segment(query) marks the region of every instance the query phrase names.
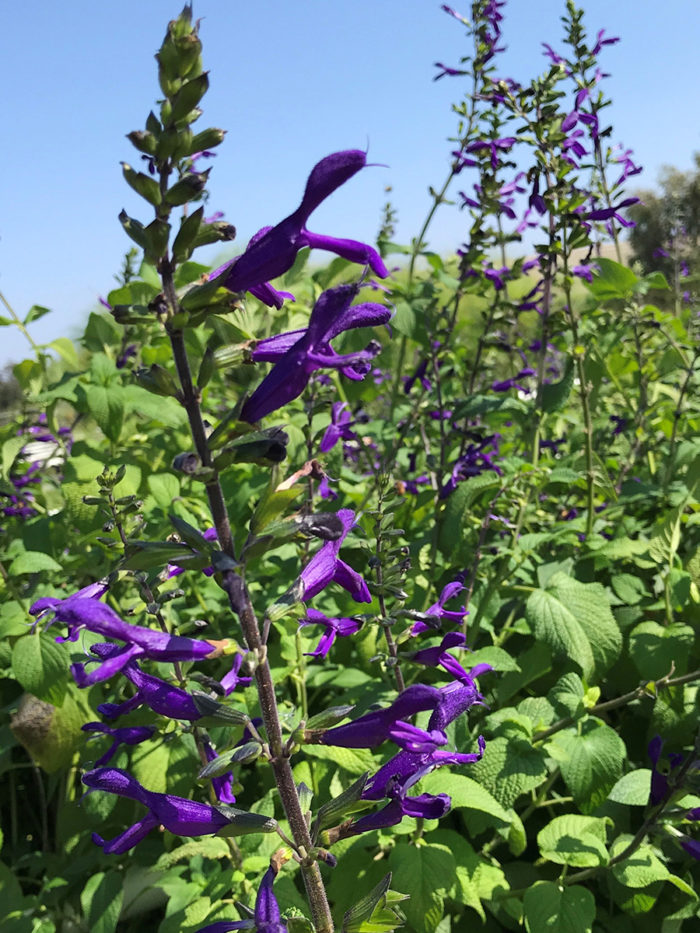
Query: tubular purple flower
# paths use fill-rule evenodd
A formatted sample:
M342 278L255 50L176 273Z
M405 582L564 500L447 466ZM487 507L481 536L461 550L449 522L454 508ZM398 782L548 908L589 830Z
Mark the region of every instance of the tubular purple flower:
M366 583L360 574L348 565L338 556L341 545L354 524L355 514L351 509L341 509L336 513L343 525L343 534L334 541L326 541L302 571L300 575L302 586L301 601L307 601L317 595L331 582L336 582L346 589L356 602L371 602L372 598Z
M121 704L105 703L98 706L98 711L109 719L114 719L131 711L142 705L146 705L155 712L168 718L189 721L197 721L202 716L190 694L183 690L141 670L137 663L130 661L121 668L121 672L137 687L136 694ZM74 664L71 671L79 687L83 687L104 679L104 664L99 670L100 674L95 680L92 675L84 674L84 664ZM112 645L96 645L90 650L105 660L114 655L120 656L120 648Z
M445 603L464 589L463 584L459 581L453 581L444 587L437 601L426 610L425 615L434 621L434 625L420 620L415 623L410 630L412 635L414 636L426 631L430 631L440 627L444 621L456 625L461 623L467 613L466 609L463 605L459 610L444 610Z
M300 627L312 624L320 624L324 626L325 630L313 652L306 652L306 656L325 658L333 644L337 636L346 637L358 632L362 626L362 622L356 619L343 617L339 618L329 618L320 611L311 608L307 610L307 617L299 622Z
M97 721L84 724L81 728L83 732L88 732L106 734L112 738L113 742L105 754L95 761L96 766L104 766L111 760L121 744L133 746L151 738L156 728L152 726L143 726L114 728Z
M233 781L233 773L229 771L217 777L214 777L211 782L218 800L223 803L228 804L232 804L237 801L232 791ZM209 740L205 738L203 744L205 755L208 763L220 757Z
M113 840L107 841L97 834L93 834L93 840L104 849L105 854L120 854L129 850L139 842L155 827L162 825L176 836L198 836L215 834L230 822L218 809L210 805L168 794L148 791L134 778L123 770L114 768L98 768L83 775L82 782L92 790L99 790L136 800L149 810L148 814Z
M253 360L277 363L244 405L241 412L241 419L250 423L256 422L299 396L307 385L312 374L322 368L338 369L345 377L361 381L369 370L369 363L377 354L380 348L371 344L365 350L343 355L338 354L331 346L331 341L343 332L362 327L373 326L388 323L392 311L381 305L369 302L350 306L359 289L358 285L344 285L325 291L318 299L312 311L307 329L289 332L259 341L252 353Z
M278 904L273 891L273 883L277 873L275 867L271 864L264 876L257 894L254 912L253 920L231 921L219 921L201 928L197 933L227 933L238 930L255 928L256 933L287 933L288 929L286 923L282 921Z
M399 722L403 725L405 720L418 712L426 710L434 710L441 699L440 691L436 688L421 684L414 684L405 689L389 707L367 713L350 723L325 731L321 736L322 744L352 748L372 748L378 746L391 737Z
M265 227L252 237L243 254L216 270L209 276L210 280L219 279L222 286L234 292L241 292L262 288L255 295L267 304L277 304L277 291L267 292L269 279L274 279L288 271L294 263L298 251L304 247L316 248L333 252L350 261L368 265L377 276L384 279L389 274L379 254L369 245L353 240L336 238L312 233L305 227L310 214L339 187L366 166L366 153L359 150L348 150L331 154L316 164L308 178L303 198L297 210L273 227Z

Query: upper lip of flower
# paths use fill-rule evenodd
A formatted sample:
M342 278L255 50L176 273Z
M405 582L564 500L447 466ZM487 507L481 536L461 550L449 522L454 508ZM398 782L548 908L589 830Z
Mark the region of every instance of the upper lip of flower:
M388 276L388 271L378 252L368 245L351 239L342 239L313 233L305 227L311 213L333 192L366 165L366 153L359 150L347 150L331 154L317 163L310 173L302 200L298 208L274 227L264 227L252 237L245 251L238 257L211 273L210 280L220 278L223 287L236 292L256 290L256 297L270 304L281 304L280 294L269 286L268 280L276 278L290 269L300 249L307 246L333 252L351 261L368 265L377 276L384 278Z

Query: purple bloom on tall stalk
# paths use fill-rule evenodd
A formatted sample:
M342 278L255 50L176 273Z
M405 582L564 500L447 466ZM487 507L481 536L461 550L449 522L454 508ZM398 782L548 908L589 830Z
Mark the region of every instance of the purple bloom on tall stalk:
M283 295L269 285L268 280L276 278L291 269L300 248L309 247L330 251L350 261L368 265L377 276L385 278L388 272L379 254L369 245L350 239L342 239L313 233L305 227L311 213L338 188L366 166L366 153L358 150L348 150L331 154L317 163L309 176L301 203L295 211L274 227L264 227L253 236L243 254L211 273L210 280L219 279L222 286L234 292L249 291L266 304L281 307Z
M405 720L419 712L435 709L440 700L440 692L437 688L421 684L414 684L404 690L389 707L370 712L347 724L325 731L321 737L322 744L351 748L373 748L392 738L394 733L400 734L400 728L406 725Z
M173 834L186 837L191 836L213 835L230 823L221 811L211 805L168 794L148 791L138 781L125 771L114 768L98 768L83 775L82 782L92 790L100 790L134 800L144 805L148 810L147 814L114 839L106 841L97 833L93 834L93 841L104 849L105 854L121 854L132 848L157 826L162 825Z
M372 598L366 583L360 574L353 569L338 556L341 545L354 524L355 516L351 509L341 509L336 513L343 526L343 534L335 541L326 541L302 571L300 575L302 586L301 600L306 601L317 595L331 582L336 582L349 592L356 602L371 602Z
M264 876L257 894L254 912L253 920L229 921L218 921L201 928L197 933L228 933L232 931L255 928L256 933L287 933L287 925L282 920L278 904L273 891L273 883L277 873L275 867L271 864Z
M336 445L339 440L352 441L357 440L357 435L349 428L355 423L349 410L346 402L337 402L332 405L331 416L331 421L325 431L319 446L320 453L325 453L329 451Z
M259 341L252 352L252 360L277 363L244 405L241 412L241 420L254 423L301 395L313 372L323 368L336 369L351 380L362 380L370 368L370 361L379 353L379 347L372 344L364 350L342 355L337 353L330 344L333 339L348 330L387 323L392 312L384 306L368 302L350 306L359 290L358 285L343 285L323 292L312 310L307 329L296 330Z

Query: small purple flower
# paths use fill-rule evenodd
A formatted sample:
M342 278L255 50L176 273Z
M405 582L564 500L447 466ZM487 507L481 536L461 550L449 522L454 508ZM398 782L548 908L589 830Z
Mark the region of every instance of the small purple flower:
M337 583L347 590L356 602L371 602L372 598L366 583L360 574L355 571L338 556L341 545L355 522L355 513L349 509L341 509L336 513L343 525L343 534L335 541L326 541L301 572L302 593L301 598L305 602L317 595L332 581Z
M331 450L336 445L339 440L352 441L357 440L357 435L349 429L354 422L346 402L337 402L332 405L331 416L331 421L325 431L319 446L320 453L325 453Z
M114 839L106 842L98 833L93 834L93 841L104 849L105 854L121 854L132 848L157 826L162 825L173 834L185 837L215 834L230 823L223 813L211 805L168 794L148 791L128 773L120 769L102 767L83 774L82 782L92 790L100 790L134 800L144 805L149 810L146 815Z
M434 76L433 80L436 81L446 76L458 76L467 74L466 71L445 65L439 62L434 63L434 67L440 69L439 73Z
M168 718L189 721L198 721L202 716L191 695L184 690L142 670L137 663L132 660L124 665L120 671L137 688L135 694L121 704L107 703L100 704L97 711L109 719L115 719L132 711L142 705L146 705L155 712ZM87 687L94 683L105 679L105 665L112 656L121 659L122 648L109 644L92 645L91 651L105 663L92 674L85 673L85 664L74 664L71 669L73 675L79 687Z
M592 283L593 279L593 273L598 271L598 266L594 263L587 264L581 264L577 265L572 268L572 274L589 282Z
M463 605L457 610L449 610L444 608L446 602L463 590L465 585L460 581L453 581L443 588L437 602L433 604L424 613L433 624L418 620L412 627L410 633L414 636L426 631L430 631L440 627L444 621L454 626L460 624L467 613L466 609Z
M306 626L312 624L318 624L323 625L325 630L313 652L304 653L309 656L324 658L326 657L335 640L336 636L345 637L358 633L362 625L361 620L350 618L329 618L320 611L309 608L305 619L300 620L300 626Z
M81 731L105 734L112 738L113 742L105 754L95 762L96 766L102 766L107 765L122 744L133 746L151 738L156 728L152 726L143 726L114 728L97 721L84 724Z
M287 924L282 921L279 907L273 892L273 883L277 873L276 868L271 864L264 876L257 894L254 912L253 920L230 921L218 921L201 928L197 933L229 933L236 930L255 929L256 933L287 933Z
M237 801L232 791L233 781L233 773L229 771L217 777L212 778L211 783L217 798L221 803L228 804L232 804ZM204 751L208 763L220 757L209 740L205 738L204 743Z
M259 341L252 352L253 360L277 363L242 407L241 419L250 423L256 422L299 396L307 385L312 374L322 368L336 369L351 380L362 380L370 368L370 362L379 352L379 346L374 344L363 350L341 356L332 348L331 341L343 332L362 327L386 324L392 315L389 309L376 303L351 304L359 289L358 285L345 285L325 291L318 299L312 311L307 329L289 332Z
M276 278L291 269L300 248L307 247L331 251L350 261L368 265L379 278L386 278L388 272L380 256L372 247L354 240L338 238L311 233L305 226L311 213L338 188L366 166L366 153L358 150L348 150L330 154L315 165L308 179L301 204L294 212L275 226L262 228L251 240L243 254L211 273L210 280L219 279L222 286L234 292L249 291L266 304L281 307L282 296L269 285L268 280Z

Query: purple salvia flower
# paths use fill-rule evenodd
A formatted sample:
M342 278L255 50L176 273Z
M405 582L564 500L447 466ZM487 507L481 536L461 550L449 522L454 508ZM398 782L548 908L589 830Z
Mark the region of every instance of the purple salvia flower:
M143 705L147 706L155 712L168 718L189 721L197 721L202 716L191 695L184 690L141 670L137 663L130 661L121 668L121 672L137 688L135 694L121 704L105 703L98 706L98 711L109 719L115 719ZM106 679L104 665L91 674L85 674L84 664L74 664L71 669L74 677L79 687L85 687L102 680ZM104 661L114 656L121 658L121 649L113 645L93 645L91 651Z
M345 637L358 633L362 625L362 621L354 618L329 618L320 611L310 608L307 612L306 618L300 621L300 626L306 626L312 624L319 624L324 626L325 630L313 652L304 653L309 656L324 658L326 657L335 640L336 636Z
M595 46L591 50L591 55L595 56L600 52L603 46L615 44L620 41L619 37L604 38L605 30L601 29L597 34Z
M221 679L220 684L224 691L224 695L228 697L239 684L246 686L250 685L252 681L252 677L248 676L241 676L239 673L244 657L247 652L240 652L235 655L231 670Z
M104 849L105 854L121 854L132 848L157 826L162 825L173 834L186 837L215 834L230 823L223 813L211 805L168 794L148 791L134 778L123 770L114 768L98 768L83 774L82 782L92 790L99 790L125 797L143 804L148 810L148 814L114 839L106 842L99 834L93 834L93 841Z
M433 66L441 70L434 76L433 80L436 81L446 76L458 76L467 74L466 71L445 65L439 62L435 62Z
M467 612L463 605L457 610L448 610L444 608L446 602L455 596L464 589L463 583L459 581L453 581L444 587L437 601L426 610L425 614L433 624L418 620L411 628L410 634L414 636L426 631L430 631L440 627L444 621L453 625L461 624Z
M349 429L354 422L346 402L337 402L332 405L331 416L331 421L325 431L320 443L319 448L320 452L325 453L331 450L337 443L341 439L348 441L357 440L357 435Z
M222 286L234 292L250 291L267 304L281 305L279 294L269 286L268 281L282 275L291 268L300 249L307 247L331 251L350 261L368 265L379 278L386 278L388 272L380 256L372 247L354 240L331 237L312 233L305 227L309 217L318 206L338 188L366 166L366 153L358 150L348 150L331 154L316 164L309 176L300 207L274 227L263 228L251 240L243 254L216 270L209 276L210 280L219 279Z
M241 419L250 423L256 422L299 396L303 391L313 373L322 368L338 369L345 376L354 380L362 380L370 368L369 363L379 352L379 347L371 344L367 349L344 355L339 354L331 347L331 341L340 334L348 330L387 323L391 316L390 309L375 303L350 304L360 288L356 285L345 285L325 291L318 299L312 311L307 329L284 333L258 342L252 353L252 360L274 362L275 366L245 403L241 412Z
M233 773L229 771L211 780L212 786L216 794L217 799L222 803L227 804L232 804L237 801L232 791L233 781ZM205 739L203 743L204 751L208 763L220 757L209 740Z
M197 933L229 933L236 930L255 929L256 933L287 933L288 927L282 920L278 904L273 891L273 883L277 873L275 867L271 864L264 876L257 894L254 912L253 920L229 921L218 921L201 928Z
M367 713L350 723L325 731L321 736L322 744L351 748L374 748L390 738L397 724L421 711L434 710L441 699L440 689L421 684L414 684L404 690L389 707Z
M302 571L300 577L303 589L301 599L306 602L322 591L332 581L337 583L347 590L356 602L371 602L372 598L366 583L362 577L338 556L341 545L355 522L354 512L349 509L341 509L336 513L343 525L343 534L336 541L326 541Z
M115 638L126 643L125 647L114 652L91 674L83 676L83 665L74 665L74 671L83 682L83 686L107 679L125 667L129 662L141 657L159 661L193 661L220 656L226 642L199 641L130 624L124 621L109 607L93 598L74 596L64 600L47 598L36 601L29 610L34 616L50 608L55 613L54 621L65 622L69 631L67 638L59 637L57 641L76 641L82 628L109 638Z
M113 739L113 743L104 755L95 762L96 766L104 766L111 760L121 744L133 746L151 738L156 728L152 726L144 726L113 728L97 721L84 724L81 731L105 734Z

